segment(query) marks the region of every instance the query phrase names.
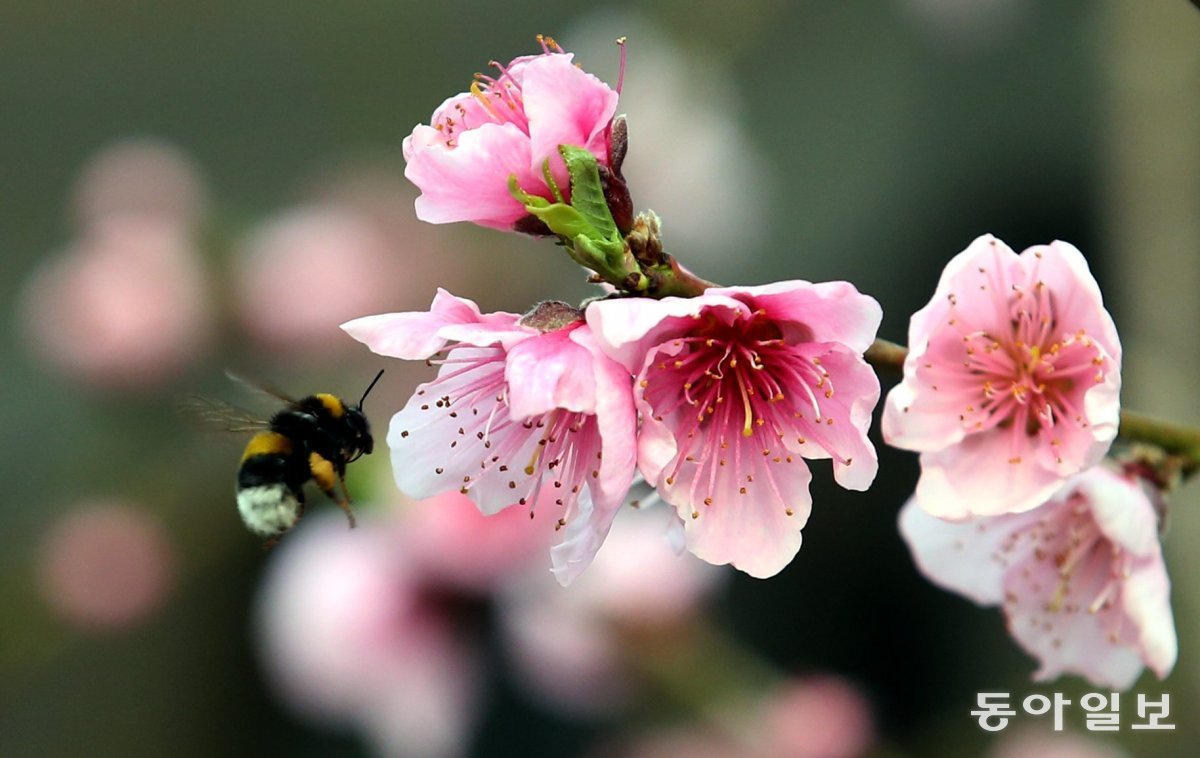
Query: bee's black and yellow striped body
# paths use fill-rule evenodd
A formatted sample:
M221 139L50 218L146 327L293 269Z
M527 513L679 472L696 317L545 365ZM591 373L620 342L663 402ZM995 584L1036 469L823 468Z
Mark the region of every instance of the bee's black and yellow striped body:
M344 484L346 466L362 455L372 453L373 443L368 422L359 405L349 406L332 394L320 393L293 401L273 415L266 430L256 433L249 441L243 453L237 479L237 501L239 513L249 529L263 537L274 538L294 526L302 514L305 501L303 487L311 479L346 512L352 527L354 522ZM342 496L334 492L338 483L342 484Z

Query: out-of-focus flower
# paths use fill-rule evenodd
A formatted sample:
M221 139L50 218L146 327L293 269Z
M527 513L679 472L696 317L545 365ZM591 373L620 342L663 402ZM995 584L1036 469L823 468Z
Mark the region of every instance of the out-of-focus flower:
M794 758L851 758L865 754L875 741L875 731L870 703L860 690L847 680L833 675L819 675L789 681L768 696L764 708L762 733L768 746L765 755L784 755Z
M563 52L552 40L544 39L542 54L516 58L506 66L496 63L497 77L477 74L468 92L448 98L434 113L430 125L418 125L402 145L407 163L405 174L423 192L416 202L417 217L431 223L468 221L505 231L527 214L524 205L509 194L510 175L525 192L553 201L556 197L546 180L545 163L549 161L550 172L561 193L569 194L569 177L558 151L559 145L571 145L591 151L602 165L608 165L610 131L618 94L603 82L575 65L571 54Z
M399 490L412 497L422 498L456 490L469 495L486 515L513 505L535 506L540 490L554 488L562 539L552 552L554 569L561 582L568 583L591 562L628 491L634 474L636 422L628 371L601 353L578 311L561 304L545 303L524 317L506 313L481 314L475 304L440 290L428 312L395 313L364 317L342 325L348 333L382 356L421 360L447 349L436 380L420 386L404 408L392 420L387 437Z
M206 204L205 190L197 168L191 158L170 144L151 139L135 139L116 143L99 152L83 170L75 190L75 210L83 229L113 216L132 215L152 218L186 228L192 225L203 212Z
M766 695L760 703L752 704L734 699L721 706L715 704L707 713L720 715L713 724L698 723L643 735L611 753L626 758L645 757L650 758L702 756L706 758L852 758L866 754L875 742L875 729L869 701L853 684L837 676L825 674L788 680Z
M546 551L550 546L553 529L543 520L531 519L521 509L511 508L491 516L484 516L470 499L457 490L403 505L398 509L403 513L402 528L409 537L407 550L411 559L430 580L464 591L483 594L533 570L546 574Z
M877 455L866 435L880 389L876 376L862 358L881 320L879 303L844 282L820 283L792 281L754 287L712 288L699 297L655 300L635 298L597 302L588 306L587 319L603 349L637 375L636 398L642 417L638 456L640 470L684 520L687 549L710 563L730 563L755 577L771 577L790 562L801 545L801 531L811 511L810 472L802 458L832 458L835 478L844 487L865 491L877 472Z
M462 753L478 706L476 696L480 674L474 650L458 633L437 588L426 585L420 571L406 558L404 535L366 515L357 530L349 531L338 514L311 516L277 548L260 594L257 611L260 652L275 691L296 711L316 721L357 728L385 755L450 756Z
M162 381L198 357L209 337L212 315L208 309L206 284L200 261L181 225L147 216L115 215L96 221L68 253L44 263L25 284L22 300L23 318L30 343L49 363L82 380L108 386L145 387Z
M57 521L41 545L38 567L39 588L45 600L56 612L73 625L83 630L101 630L127 628L141 622L164 602L173 584L173 552L167 536L160 524L143 508L121 502L99 500L82 503Z
M1033 727L1019 727L1006 730L993 744L992 748L987 754L987 758L1027 758L1032 755L1041 758L1132 758L1132 754L1113 743L1089 735L1068 731L1041 731Z
M1121 347L1113 321L1104 308L1100 291L1079 251L1064 241L1030 248L1019 255L991 235L983 235L947 264L932 300L911 318L903 381L889 393L882 421L883 435L890 445L919 452L922 471L915 500L932 515L953 519L1026 511L1044 502L1069 477L1101 461L1116 435L1119 419Z
M1099 466L1070 479L1065 487L1039 507L1027 512L951 522L931 517L911 499L900 513L900 528L921 571L933 582L983 605L1003 605L1011 635L1041 663L1034 679L1044 681L1066 673L1079 674L1095 684L1123 689L1130 687L1146 665L1162 679L1172 670L1177 654L1177 641L1169 599L1169 582L1159 542L1157 512L1144 485Z
M622 646L636 639L657 635L672 636L722 583L723 572L690 556L676 556L666 537L676 517L672 509L657 506L623 514L614 522L605 550L598 554L590 569L566 591L552 584L543 573L532 573L503 593L500 606L502 630L522 682L545 703L554 709L578 712L606 711L624 705L635 686Z
M299 356L324 356L351 345L337 328L340 323L367 310L381 309L394 300L405 281L404 264L382 232L366 216L348 208L318 205L292 210L257 227L244 239L238 259L236 281L240 312L252 335L266 345Z

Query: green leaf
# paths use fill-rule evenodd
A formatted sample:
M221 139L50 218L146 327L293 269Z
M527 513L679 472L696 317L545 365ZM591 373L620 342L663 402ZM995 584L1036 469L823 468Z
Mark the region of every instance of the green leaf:
M596 158L589 150L568 145L560 145L559 150L564 160L570 176L571 188L571 205L587 219L595 231L595 235L588 235L595 239L619 239L620 235L607 204L602 187Z
M573 240L578 237L589 237L596 232L585 217L570 205L559 203L550 204L543 199L543 207L526 206L526 210L543 221L549 229L557 235L568 240Z

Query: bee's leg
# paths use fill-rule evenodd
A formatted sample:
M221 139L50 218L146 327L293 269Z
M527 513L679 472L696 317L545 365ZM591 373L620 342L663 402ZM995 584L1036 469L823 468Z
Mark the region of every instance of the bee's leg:
M341 487L342 497L337 503L347 514L352 529L356 525L355 518L350 508L350 499L344 478L339 475L338 480Z
M346 513L351 528L356 527L356 520L351 510L348 496L340 495L336 492L336 486L340 481L344 494L345 490L344 480L336 473L332 464L326 459L313 451L309 457L310 471L313 479L321 490Z

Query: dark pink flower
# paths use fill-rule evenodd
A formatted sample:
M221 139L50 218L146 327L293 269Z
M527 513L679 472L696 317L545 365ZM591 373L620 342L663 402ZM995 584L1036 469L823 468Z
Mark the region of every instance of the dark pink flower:
M832 458L835 477L844 488L865 490L874 479L878 459L866 435L879 394L878 380L861 355L871 343L881 319L880 305L848 284L793 281L754 287L712 288L697 298L623 299L591 303L586 316L603 349L637 375L635 392L642 419L638 456L640 470L684 519L688 549L710 563L730 563L756 577L772 576L789 563L801 545L801 530L810 514L809 470L803 458Z
M599 548L631 484L635 468L636 415L627 371L600 351L591 332L576 311L560 304L545 304L527 317L506 313L481 314L474 303L440 290L429 311L367 316L342 325L347 332L378 354L407 359L426 359L445 350L436 380L420 386L407 404L392 420L387 438L399 489L411 497L424 498L456 489L470 496L485 515L519 504L534 510L540 492L552 491L561 542L551 551L555 574L565 584L586 567Z
M1081 253L1063 241L1030 248L1019 256L996 238L985 234L947 264L931 303L912 316L903 382L889 393L882 421L883 435L890 445L920 452L922 472L915 498L931 515L952 518L1025 511L1045 501L1067 478L1099 462L1110 447L1118 428L1121 349L1115 327Z
M592 152L602 165L609 165L609 136L618 96L609 86L573 63L572 57L550 40L543 40L543 54L516 58L506 66L495 63L496 77L478 74L469 91L447 99L434 113L430 125L418 125L402 145L407 164L405 175L423 191L415 203L418 218L433 223L469 221L491 228L508 229L528 212L509 192L509 178L513 175L524 192L554 201L555 197L545 179L544 164L549 159L552 177L564 194L569 191L569 177L557 148L569 144Z
M1169 581L1160 548L1157 511L1144 486L1099 465L1077 476L1045 503L1027 512L951 522L930 516L911 499L900 515L900 528L921 571L935 583L984 605L1003 605L1011 635L1041 664L1034 678L1044 681L1068 672L1083 676L1095 684L1122 689L1130 687L1146 665L1162 679L1171 671L1177 657L1177 641L1169 599Z

